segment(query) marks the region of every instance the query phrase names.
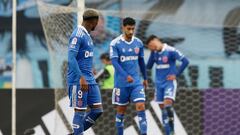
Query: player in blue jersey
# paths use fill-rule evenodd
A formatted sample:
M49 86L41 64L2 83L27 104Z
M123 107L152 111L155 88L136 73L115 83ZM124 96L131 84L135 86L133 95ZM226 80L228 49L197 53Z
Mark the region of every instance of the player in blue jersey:
M173 135L174 133L174 115L173 102L174 104L176 94L177 86L176 78L182 73L189 63L188 59L179 51L176 49L170 46L165 43L162 43L158 37L154 35L151 35L147 40L146 44L151 51L150 57L147 64L147 69L151 69L153 67L154 63L156 64L155 85L156 86L155 93L155 99L159 104L160 108L161 108L163 113L162 114L163 122L166 135ZM178 69L176 66L176 62L177 60L182 62L181 66Z
M103 112L102 107L100 91L93 74L93 43L91 37L89 33L94 30L98 22L98 16L99 16L97 11L93 9L89 9L84 12L82 25L77 27L73 32L71 36L69 41L68 52L68 68L67 79L68 89L70 101L70 106L74 108L75 112L72 125L74 131L74 135L82 135L85 130L86 130L94 124L96 120ZM90 107L90 111L86 114L87 105Z
M124 121L123 123L124 115L128 104L131 100L136 105L136 109L139 120L139 124L141 135L147 135L147 124L145 112L145 94L143 85L147 88L147 81L145 65L144 59L144 55L143 44L141 40L133 36L135 28L135 20L129 17L123 19L123 24L122 28L123 34L113 40L110 44L110 57L115 70L114 77L113 103L117 105L116 123L117 133L119 135L123 135ZM142 85L141 80L139 68L144 78L143 84Z

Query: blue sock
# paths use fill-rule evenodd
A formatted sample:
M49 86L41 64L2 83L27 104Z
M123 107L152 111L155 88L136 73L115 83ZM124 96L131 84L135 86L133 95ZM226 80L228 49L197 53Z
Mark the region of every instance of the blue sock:
M100 115L101 115L103 111L102 108L92 108L90 111L85 117L83 121L84 131L91 127L95 122Z
M116 125L117 131L117 135L123 135L124 121L123 123L124 115L125 114L116 114Z
M165 133L166 135L170 135L170 129L169 122L168 113L165 107L162 111L163 127L164 126Z
M85 114L85 112L75 112L74 115L73 122L72 126L74 131L74 135L82 135L84 130L83 124L82 120L83 121Z
M142 111L138 111L137 113L139 121L140 131L141 135L147 134L147 123L145 111L144 110Z

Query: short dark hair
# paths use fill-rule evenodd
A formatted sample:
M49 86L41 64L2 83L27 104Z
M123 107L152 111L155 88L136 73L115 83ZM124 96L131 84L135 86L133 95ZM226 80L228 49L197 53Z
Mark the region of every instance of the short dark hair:
M133 18L129 17L127 17L123 19L123 26L130 25L131 26L136 24L136 22Z
M104 59L108 61L110 61L110 58L109 53L104 53L102 54L101 54L100 58L101 60Z
M146 43L148 46L149 42L155 39L161 40L155 35L151 35L147 38Z
M89 20L98 19L99 18L99 14L97 10L90 8L88 9L86 9L83 14L83 20L86 20L84 21Z

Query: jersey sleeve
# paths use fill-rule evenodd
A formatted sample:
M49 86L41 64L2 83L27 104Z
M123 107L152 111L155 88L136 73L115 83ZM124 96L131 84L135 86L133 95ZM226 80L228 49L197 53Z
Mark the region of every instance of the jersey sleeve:
M179 51L180 50L174 49L173 53L172 51L173 58L182 62L182 63L178 69L176 75L178 78L180 75L185 69L188 65L189 64L189 60Z
M81 45L81 38L75 36L71 38L70 37L68 49L69 51L73 51L78 52Z
M81 45L81 39L82 41L81 37L83 37L79 35L79 31L76 35L75 33L77 32L74 32L79 30L74 30L73 34L72 35L69 40L68 51L68 66L70 70L71 68L72 73L73 71L75 75L80 79L80 78L82 74L81 70L80 70L78 65L77 58L78 52Z
M144 57L144 46L141 40L140 43L140 48L139 57Z
M173 59L179 60L180 61L185 57L179 50L175 49L172 51L172 55Z
M78 29L75 29L70 38L69 43L68 50L71 51L69 50L73 51L78 52L81 45L81 43L83 39L83 32L80 28L76 28Z
M114 58L118 58L119 56L117 48L115 43L112 41L110 44L110 50L109 55L110 53L110 59Z

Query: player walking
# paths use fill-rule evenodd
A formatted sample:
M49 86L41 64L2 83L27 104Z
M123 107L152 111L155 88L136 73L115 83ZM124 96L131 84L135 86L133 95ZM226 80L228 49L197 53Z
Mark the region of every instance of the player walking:
M70 101L70 106L74 108L75 112L72 125L74 131L74 135L82 135L84 131L93 125L96 120L103 112L102 107L100 91L98 86L96 82L92 71L93 69L92 65L93 61L93 43L91 38L89 32L94 30L98 22L99 15L97 11L93 9L89 9L84 12L83 17L83 21L82 25L77 27L73 32L71 36L69 41L68 52L68 70L67 79L68 89ZM87 105L90 107L90 112L86 114Z
M147 124L145 112L145 94L143 85L147 88L147 83L146 70L144 60L144 55L143 44L141 40L133 36L135 28L135 19L128 17L123 20L123 27L122 25L123 34L113 40L110 45L110 56L115 70L114 79L113 101L113 103L117 105L116 123L117 133L119 135L123 135L124 122L123 121L128 102L131 101L136 105L137 116L138 114L141 135L146 135L147 131ZM140 75L139 72L139 67L144 79L142 86Z

